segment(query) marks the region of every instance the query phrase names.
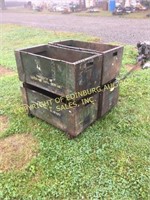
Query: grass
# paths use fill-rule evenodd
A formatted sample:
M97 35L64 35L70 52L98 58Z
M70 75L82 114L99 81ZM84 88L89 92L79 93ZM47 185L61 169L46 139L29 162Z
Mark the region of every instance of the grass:
M14 57L14 50L20 48L31 46L39 44L47 43L53 41L73 38L75 39L86 40L90 40L92 39L93 41L100 40L100 39L81 34L67 33L51 31L52 32L45 30L41 31L40 29L35 29L23 27L12 25L1 25L1 29L0 40L2 44L0 58L0 64L9 68L16 70L16 65Z
M44 9L44 10L40 12L38 11L25 8L21 7L11 7L13 8L9 7L5 10L0 10L1 13L16 13L20 14L18 13L36 14L41 15L45 14L52 15L61 15L61 12L51 12L46 9Z
M120 95L118 105L107 115L103 119L96 122L84 131L80 136L73 140L68 140L65 134L56 128L36 118L31 118L27 116L25 112L15 112L16 108L22 105L19 83L17 75L0 77L0 114L9 118L9 127L0 136L2 142L9 136L28 133L35 137L38 144L38 153L37 157L32 159L22 170L11 170L7 172L0 173L0 199L5 200L47 200L51 199L66 200L88 199L95 200L101 199L110 200L148 200L149 170L149 148L150 144L149 129L149 116L150 104L149 106L150 93L149 70L139 70L130 75L129 77L120 83ZM27 28L21 26L7 25L3 25L2 45L1 52L0 64L12 69L16 70L16 66L13 51L14 49L60 39L75 38L87 40L97 39L91 37L79 34L61 33L49 32L44 30ZM137 51L131 46L126 46L125 48L120 77L127 71L125 67L126 64L135 64Z

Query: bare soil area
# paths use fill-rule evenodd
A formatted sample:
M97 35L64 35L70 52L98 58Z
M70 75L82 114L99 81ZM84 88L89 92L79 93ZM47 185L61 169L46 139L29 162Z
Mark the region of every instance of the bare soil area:
M6 116L0 116L0 133L6 130L8 127L9 120L8 119Z
M35 139L31 134L16 134L0 140L0 171L3 172L9 171L12 170L18 170L23 168L30 162L32 158L36 156L37 152L37 143Z
M12 70L8 69L1 66L0 67L0 77L7 75L12 75L17 74Z
M134 71L137 70L141 70L141 66L137 65L126 65L127 70L129 71L133 69Z

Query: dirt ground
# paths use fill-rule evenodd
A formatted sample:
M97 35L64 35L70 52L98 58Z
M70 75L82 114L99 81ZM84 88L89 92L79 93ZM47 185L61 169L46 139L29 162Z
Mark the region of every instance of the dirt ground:
M11 170L19 170L25 167L34 156L36 156L37 152L37 143L34 137L30 134L16 134L11 136L10 136L3 139L0 139L0 171L5 172Z
M9 121L7 117L2 115L0 115L0 133L4 131L8 128L8 121Z
M36 141L31 134L16 134L5 138L1 138L0 141L0 173L1 171L3 172L11 170L18 170L24 168L31 159L36 155L37 151L37 143ZM7 130L7 129L9 126L9 120L7 116L1 115L0 116L0 133L2 133ZM3 68L5 67L0 66L0 77L9 75L13 75L17 73L9 69Z
M134 65L127 65L124 67L126 67L128 71L129 71L133 69L135 69L132 71L141 70L141 66L137 65L138 66Z
M7 75L12 75L16 74L13 70L7 69L1 66L0 67L0 77Z

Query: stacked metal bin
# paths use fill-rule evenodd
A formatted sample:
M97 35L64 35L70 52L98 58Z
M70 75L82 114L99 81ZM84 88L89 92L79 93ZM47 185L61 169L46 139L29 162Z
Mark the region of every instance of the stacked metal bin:
M103 88L108 83L114 81L119 72L122 58L123 47L119 47L115 46L97 43L90 43L79 41L70 40L51 43L18 50L15 51L16 60L19 78L22 83L21 91L22 90L24 103L27 108L28 114L42 119L68 133L71 138L76 136L97 119L101 117L106 113L117 103L118 93L118 87L110 91L94 92L96 88ZM88 100L92 98L92 102Z
M100 82L100 86L102 90L103 91L99 93L99 101L98 118L100 118L103 116L114 107L117 103L119 95L119 86L116 80L117 77L119 73L122 61L123 50L123 46L112 45L101 43L94 43L81 41L73 40L66 40L64 41L49 43L50 46L55 45L60 47L82 51L90 52L94 53L98 53L102 54L102 69L100 78L99 76Z

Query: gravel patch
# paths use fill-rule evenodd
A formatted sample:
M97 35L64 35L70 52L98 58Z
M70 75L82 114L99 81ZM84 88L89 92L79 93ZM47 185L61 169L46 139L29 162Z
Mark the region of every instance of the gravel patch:
M150 19L130 19L119 17L114 16L110 17L90 17L86 16L64 15L51 15L45 14L15 13L3 13L1 18L0 23L10 23L23 25L42 28L55 31L59 31L74 32L85 33L93 36L97 36L101 38L103 42L118 42L120 43L136 45L138 41L142 41L149 40L150 32Z

